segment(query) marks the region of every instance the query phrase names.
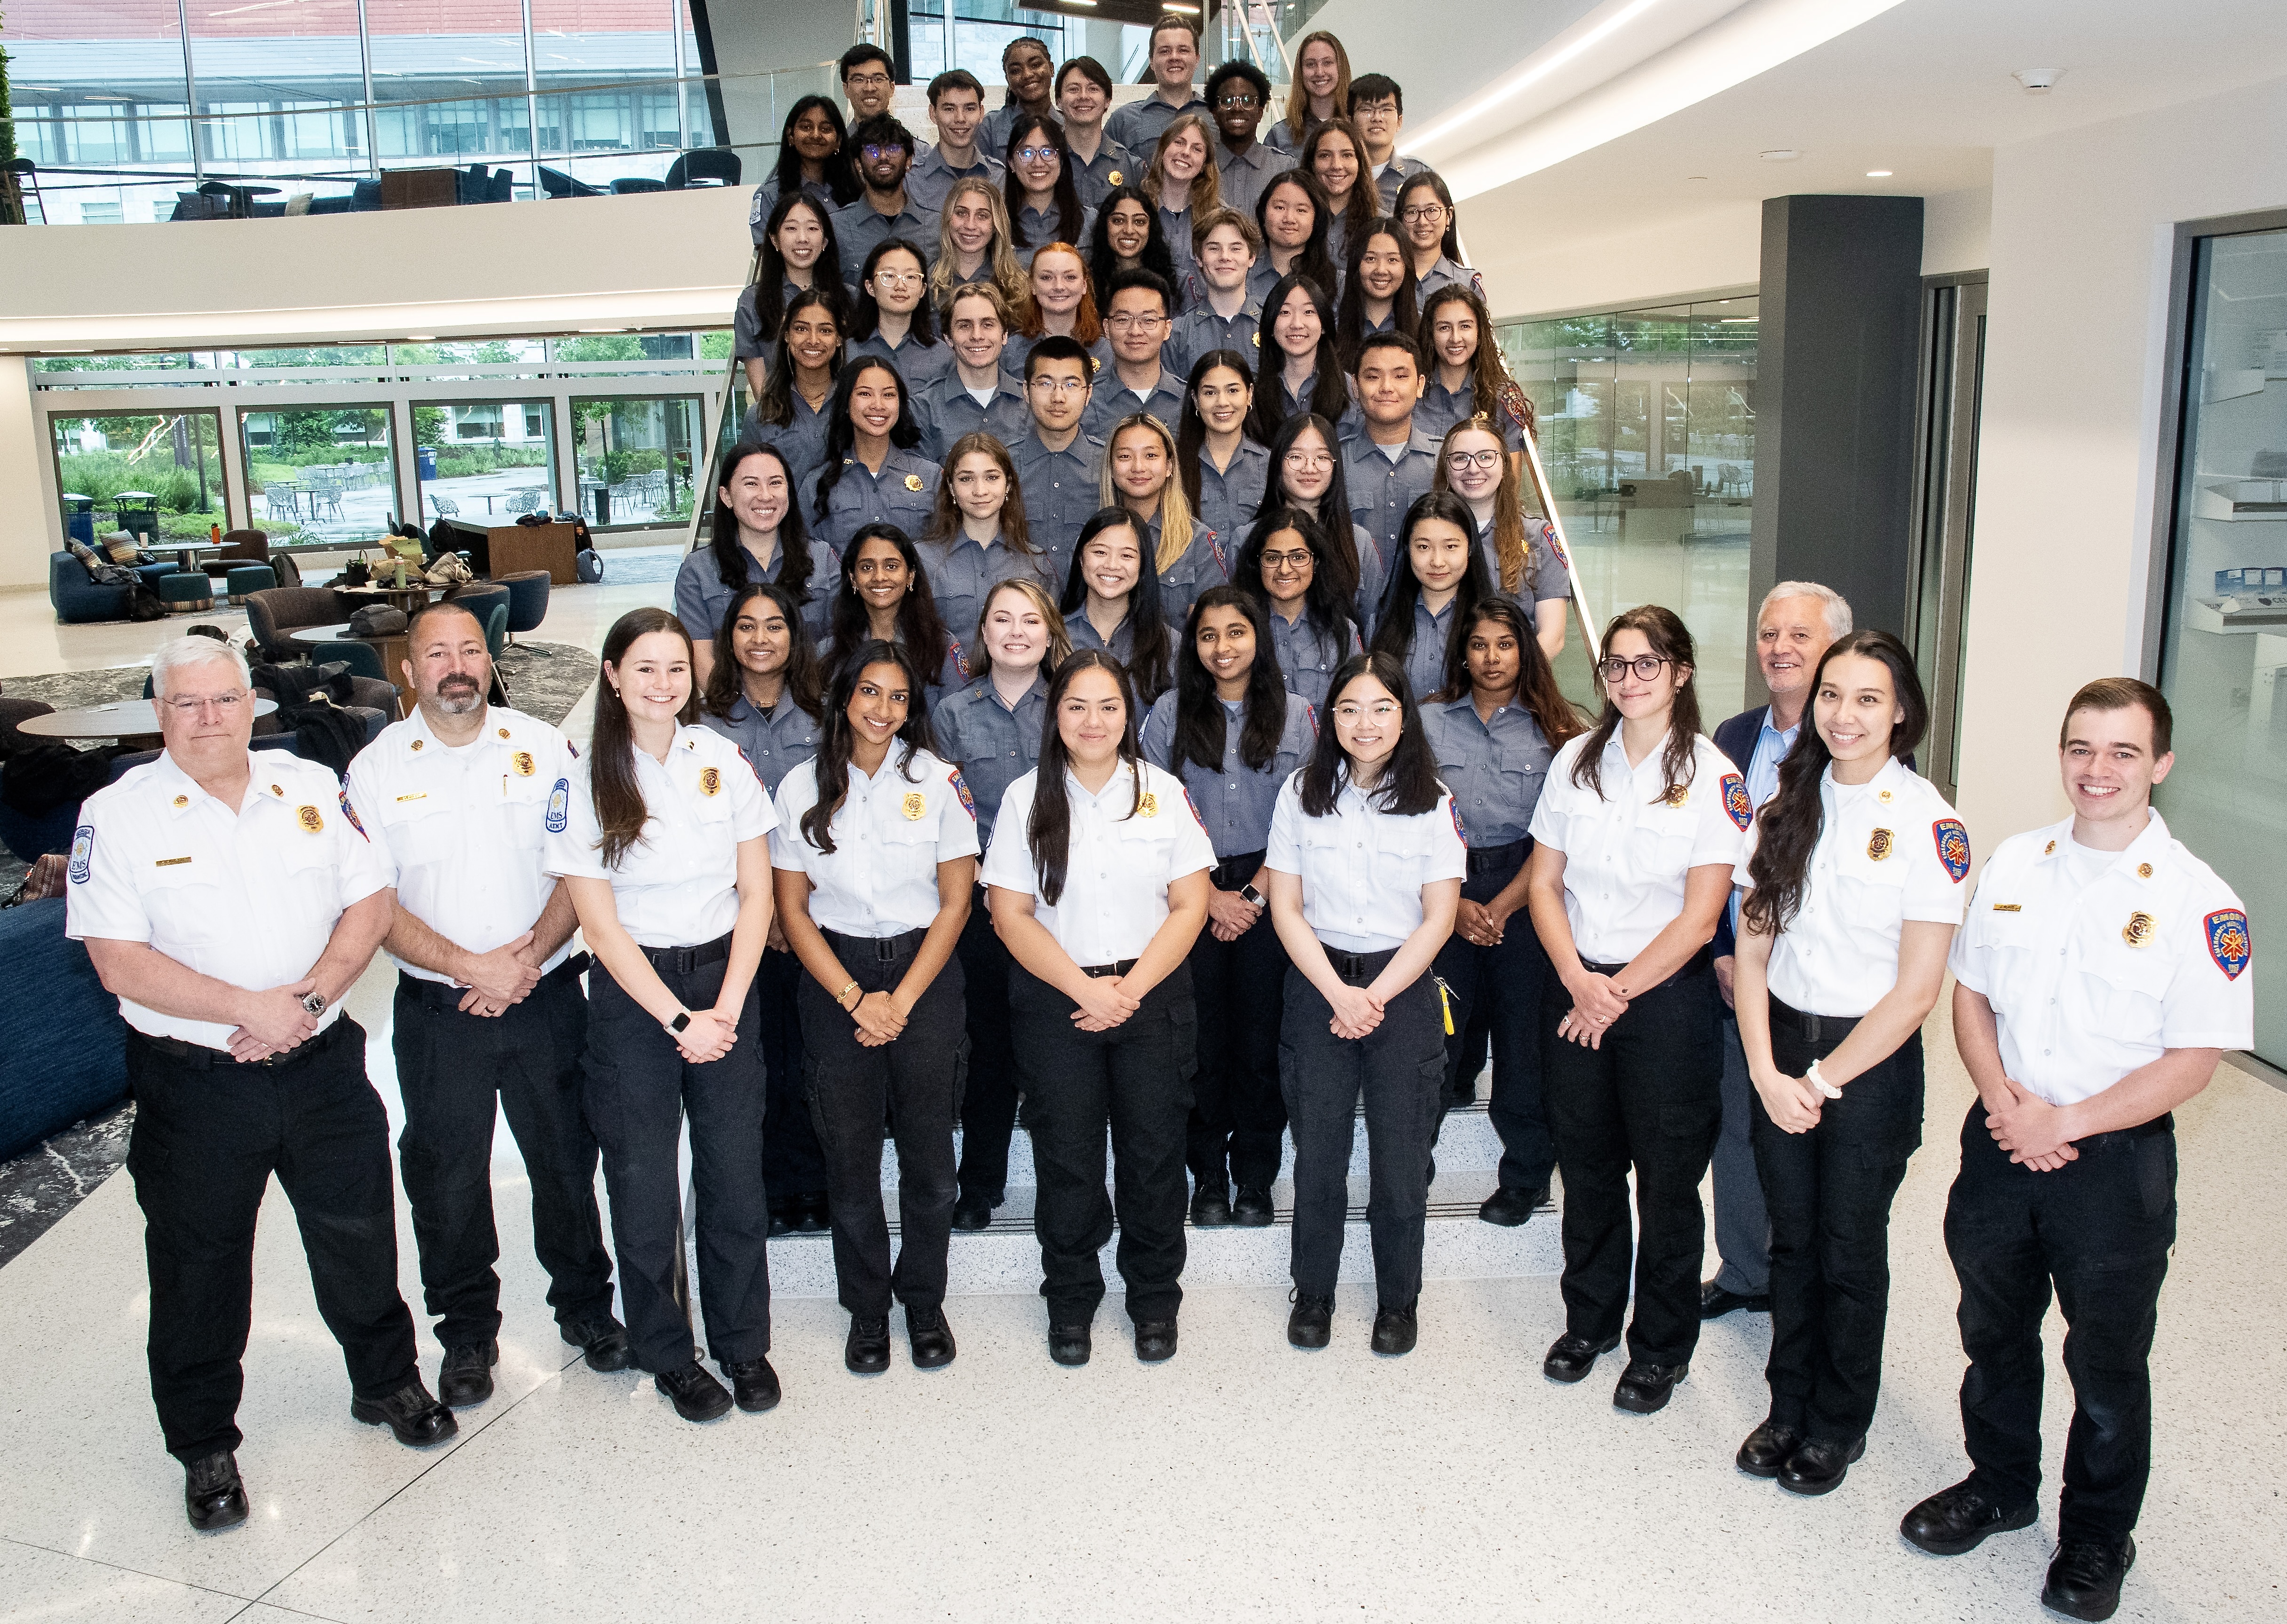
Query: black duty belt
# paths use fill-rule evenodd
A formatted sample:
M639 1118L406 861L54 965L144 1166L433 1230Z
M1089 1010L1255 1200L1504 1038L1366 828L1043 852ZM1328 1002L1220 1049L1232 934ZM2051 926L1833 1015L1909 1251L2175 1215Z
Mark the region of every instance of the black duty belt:
M1774 1029L1784 1029L1808 1043L1839 1042L1853 1030L1863 1017L1823 1016L1798 1010L1771 997L1768 1001L1770 1022Z
M1103 965L1080 966L1081 973L1088 977L1099 979L1123 976L1130 973L1138 961L1133 958Z
M686 974L704 966L727 959L732 937L732 933L726 933L713 941L695 946L662 948L642 947L641 950L655 969Z
M870 958L878 962L892 962L917 951L927 934L926 928L918 928L890 937L861 936L825 930L821 926L821 934L845 965L852 950L860 958Z
M2133 1127L2085 1137L2071 1142L2078 1148L2089 1149L2133 1141L2164 1133L2172 1132L2174 1125L2172 1112Z
M1531 837L1526 837L1500 846L1484 848L1470 847L1467 854L1467 873L1473 878L1484 873L1520 867L1530 853L1532 844Z
M1711 950L1704 946L1672 975L1653 988L1637 989L1628 995L1632 999L1677 983L1690 976L1712 972L1713 958ZM1583 968L1592 973L1610 977L1618 975L1628 966L1624 963L1607 964L1584 960Z
M345 1016L337 1019L326 1029L291 1049L257 1060L240 1061L229 1052L169 1037L152 1035L131 1029L129 1037L170 1059L200 1068L222 1068L243 1065L277 1069L290 1068L324 1053L337 1043L350 1024Z
M461 1000L470 989L463 984L433 980L400 970L400 988L411 991L428 1008L457 1010ZM584 950L571 954L562 964L542 976L536 987L583 975L594 964L591 956Z
M1210 871L1210 884L1219 891L1234 892L1253 879L1265 859L1268 851L1235 855L1220 860Z
M1337 974L1347 982L1369 981L1389 964L1398 950L1394 949L1360 954L1349 952L1329 947L1326 950L1330 964Z

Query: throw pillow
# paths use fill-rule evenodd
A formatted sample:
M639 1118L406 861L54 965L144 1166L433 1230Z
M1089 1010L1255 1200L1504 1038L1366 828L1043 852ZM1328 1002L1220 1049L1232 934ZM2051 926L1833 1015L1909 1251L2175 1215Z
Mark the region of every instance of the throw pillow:
M102 561L89 546L75 538L67 538L67 549L89 571L91 579Z
M139 550L136 536L121 531L103 538L104 548L110 562L117 564L131 565L139 562Z

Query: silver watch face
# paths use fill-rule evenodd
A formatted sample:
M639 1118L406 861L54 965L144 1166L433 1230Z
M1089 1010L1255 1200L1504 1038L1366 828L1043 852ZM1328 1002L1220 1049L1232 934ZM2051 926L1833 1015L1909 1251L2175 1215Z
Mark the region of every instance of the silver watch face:
M313 991L304 996L301 1001L303 1005L307 1012L314 1015L322 1013L328 1006L328 1002L322 994Z

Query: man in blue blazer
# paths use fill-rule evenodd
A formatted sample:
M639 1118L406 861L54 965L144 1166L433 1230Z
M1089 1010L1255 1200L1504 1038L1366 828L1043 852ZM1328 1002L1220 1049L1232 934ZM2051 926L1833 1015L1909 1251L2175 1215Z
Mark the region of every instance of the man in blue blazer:
M1725 909L1712 945L1723 1008L1722 1129L1713 1158L1715 1241L1721 1265L1715 1277L1701 1285L1701 1318L1713 1319L1738 1309L1769 1313L1769 1220L1749 1136L1753 1092L1735 1017L1731 1013L1737 905L1736 898ZM1779 766L1794 744L1805 718L1816 668L1826 648L1854 629L1849 604L1831 588L1806 581L1784 581L1768 592L1758 612L1756 644L1758 661L1771 702L1733 716L1714 729L1716 747L1740 769L1758 808L1777 792Z

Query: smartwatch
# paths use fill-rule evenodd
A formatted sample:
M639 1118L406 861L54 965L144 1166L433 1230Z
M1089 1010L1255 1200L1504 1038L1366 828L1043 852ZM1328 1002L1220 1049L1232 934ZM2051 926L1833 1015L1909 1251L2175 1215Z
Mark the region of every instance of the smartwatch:
M1267 899L1250 881L1239 888L1238 895L1245 900L1255 906L1267 909Z
M305 1011L313 1016L322 1014L328 1006L328 999L320 993L313 990L303 996L300 1001Z
M687 1029L692 1017L688 1011L679 1011L677 1016L667 1023L668 1029L679 1035Z

